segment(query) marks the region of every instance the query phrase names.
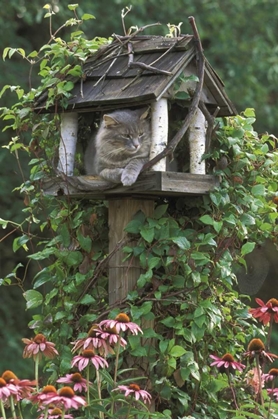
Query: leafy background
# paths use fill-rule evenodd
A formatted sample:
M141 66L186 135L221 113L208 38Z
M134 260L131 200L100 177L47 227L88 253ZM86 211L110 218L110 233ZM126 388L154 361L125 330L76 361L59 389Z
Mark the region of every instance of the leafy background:
M278 65L277 46L277 13L276 1L253 0L246 2L221 0L215 1L198 1L178 0L169 6L169 1L153 1L137 0L132 11L126 18L126 26L136 25L141 26L159 21L163 24L161 28L150 31L162 34L168 32L167 23L177 24L182 20L182 33L191 32L186 18L191 15L195 17L206 56L225 83L228 95L240 112L247 107L255 108L257 118L254 122L255 129L261 133L266 131L277 135L277 86ZM48 21L44 20L43 1L9 1L1 8L0 23L0 48L2 52L7 46L24 48L28 53L39 48L49 40ZM20 288L7 287L1 289L0 324L1 340L4 344L1 348L0 369L7 369L7 363L13 366L18 363L24 377L28 366L20 362L20 357L22 350L20 339L28 334L27 324L32 315L31 311L22 316L25 312L25 303ZM0 182L1 218L21 223L25 216L21 211L25 206L23 199L17 190L11 195L11 191L19 185L22 173L28 173L28 159L20 152L20 163L5 149L1 149L0 158ZM80 13L92 13L97 19L84 24L82 29L89 39L98 36L108 37L113 33L122 33L120 14L122 8L129 5L122 1L110 0L109 7L104 7L103 2L82 0L80 4ZM29 67L21 58L15 56L12 60L1 61L0 82L1 89L7 84L28 87L30 82ZM19 264L25 265L26 254L22 248L13 253L13 241L16 235L12 233L1 244L0 252L1 260L1 278L8 274ZM68 1L52 2L53 10L57 12L53 21L56 30L71 14L67 7ZM18 276L24 279L24 289L31 287L36 269L26 271L19 267ZM7 92L1 99L0 106L9 106L15 98ZM9 130L1 133L0 140L1 145L7 144L13 134ZM2 239L13 230L8 226L5 230L1 230ZM46 219L48 210L42 209ZM60 35L67 38L66 30ZM36 79L32 78L32 83L36 86Z

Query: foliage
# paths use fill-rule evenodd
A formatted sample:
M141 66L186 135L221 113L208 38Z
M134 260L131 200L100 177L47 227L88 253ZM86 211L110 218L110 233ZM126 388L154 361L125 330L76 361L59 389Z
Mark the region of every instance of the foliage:
M19 86L4 86L1 95L11 91L18 96L12 107L2 107L2 119L5 124L4 130L12 130L13 135L6 146L12 154L25 153L28 157L30 174L16 190L24 197L24 220L18 223L0 218L2 229L12 226L18 232L12 246L15 253L24 250L35 273L31 287L26 288L18 265L1 279L1 288L17 284L23 292L27 308L34 312L29 328L55 342L60 356L45 364L41 373L43 383L55 383L57 378L69 372L72 358L69 342L83 337L92 324L96 324L108 314L113 319L121 312L127 312L133 321L141 326L149 322L150 327L144 329L144 345L140 335L125 335L128 345L113 365L122 370L119 381L126 381L127 358L132 357L139 368L147 357L150 371L139 378L141 389L146 386L154 401L156 411L132 415L166 418L192 416L196 418L232 418L235 414L226 377L216 378L210 366L210 355L230 353L242 358L250 340L255 337L265 338L265 330L252 323L248 308L236 290L236 265L245 266L244 256L267 239L275 240L277 235L277 174L278 166L277 139L272 135L265 134L260 136L254 131L255 113L251 107L238 116L221 120L213 150L209 158L216 161L225 155L229 164L225 170L214 169L221 179L220 186L206 196L164 200L158 202L152 218L140 213L124 228L132 240L136 238L136 246L125 245L126 258L137 258L142 268L136 289L129 293L121 308L109 307L107 285L108 243L107 210L106 203L43 196L41 187L44 177L53 173L53 161L59 141L59 117L56 113L39 115L33 110L36 99L47 89L47 104L66 107L73 81L82 76L81 63L106 40L97 38L92 41L86 41L79 30L72 33L69 41L64 41L55 34L40 50L27 54L21 49L7 47L4 51L4 57L14 57L16 53L29 61L32 68L35 61L39 66L40 85L26 92ZM254 396L246 389L242 395L246 410L252 415L257 415L258 406L254 404ZM110 402L112 370L108 370L101 383L102 391ZM64 26L79 24L80 19L76 17ZM259 417L268 413L261 407ZM52 18L51 10L47 9L47 17ZM136 374L130 371L129 380ZM100 380L95 378L94 387Z

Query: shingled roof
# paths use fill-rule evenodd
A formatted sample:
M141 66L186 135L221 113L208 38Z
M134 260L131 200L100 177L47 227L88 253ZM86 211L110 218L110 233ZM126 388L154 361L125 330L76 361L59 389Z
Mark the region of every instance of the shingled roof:
M80 112L89 110L93 111L119 107L137 106L159 100L162 96L175 100L175 94L173 89L174 83L180 75L189 76L196 73L196 62L197 52L193 35L184 35L177 38L172 38L157 36L138 35L133 37L115 37L111 44L102 47L89 59L85 63L83 67L84 78L76 83L67 110L74 109ZM208 109L213 112L218 105L219 109L218 116L236 115L236 110L224 91L224 84L205 58L205 70L203 90L201 99L206 103Z

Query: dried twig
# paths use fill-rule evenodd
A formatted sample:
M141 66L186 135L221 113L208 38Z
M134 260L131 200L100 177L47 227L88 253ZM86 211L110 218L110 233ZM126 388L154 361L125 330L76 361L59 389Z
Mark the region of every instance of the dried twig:
M214 134L214 133L218 127L218 124L215 125L215 119L217 115L220 110L220 106L217 106L213 114L210 114L210 113L202 100L199 103L199 107L202 112L204 115L208 124L208 126L206 132L206 142L205 153L209 153L211 144L211 140Z
M109 66L104 73L98 80L94 85L95 86L97 86L100 82L102 80L105 78L109 71L112 67L116 61L119 55L121 54L122 50L123 47L120 47L116 57L113 60L110 64Z
M195 22L194 17L188 17L189 21L192 27L197 49L197 53L198 69L197 75L199 80L196 86L192 102L187 115L180 130L176 134L163 151L156 156L144 165L142 171L147 170L160 160L168 155L173 153L178 144L183 137L189 127L192 120L197 110L199 103L203 86L205 61L201 42Z
M128 7L127 5L126 8L126 12L125 9L122 9L121 15L123 30L125 35L127 34L125 24L125 20L124 22L125 17L131 10L132 6Z
M175 48L178 43L178 41L177 41L173 43L166 51L150 64L152 66L160 60L166 55L173 49Z
M146 29L150 27L155 26L161 25L161 23L157 22L157 23L145 25L145 26L139 28L130 35L126 36L122 36L114 34L111 36L116 37L118 38L116 39L122 40L128 42L139 33L144 31Z
M142 62L133 62L127 67L132 68L138 68L144 70L150 71L155 73L167 75L167 76L172 75L172 72L166 71L167 70L162 70L152 66L146 64Z
M172 73L167 71L156 68L151 65L156 62L173 48L177 44L174 44L160 57L156 60L150 65L146 65L145 63L141 62L134 62L134 55L133 46L131 42L128 42L127 46L128 48L128 57L129 55L128 64L128 68L138 68L139 70L137 75L129 82L124 86L120 89L123 91L126 89L138 79L142 74L145 70L151 71L157 73L167 75L171 75Z

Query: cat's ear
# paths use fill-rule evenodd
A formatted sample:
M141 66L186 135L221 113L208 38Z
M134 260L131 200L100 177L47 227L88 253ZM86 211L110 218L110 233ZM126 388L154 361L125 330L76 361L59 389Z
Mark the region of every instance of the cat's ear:
M140 120L144 120L145 119L149 116L150 112L150 109L152 108L148 107L144 109L143 112L140 117Z
M114 118L113 117L113 116L106 114L103 115L103 120L106 127L118 125L120 123Z

